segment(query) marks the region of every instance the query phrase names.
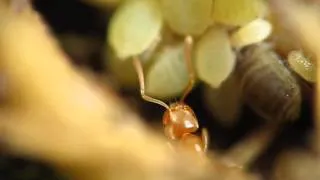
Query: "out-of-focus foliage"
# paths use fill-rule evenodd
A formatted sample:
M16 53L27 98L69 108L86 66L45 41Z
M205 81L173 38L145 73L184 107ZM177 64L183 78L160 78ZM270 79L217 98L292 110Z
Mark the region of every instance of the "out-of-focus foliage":
M98 50L100 44L98 39L97 38L81 36L82 35L76 35L71 33L67 33L59 36L58 38L62 47L69 55L74 61L80 63L87 62L90 60L90 56L95 52L99 50L99 48Z
M244 168L246 167L254 161L260 155L259 153L268 147L268 145L273 139L276 135L276 131L278 128L278 126L268 125L269 126L264 126L260 128L255 129L254 131L249 133L239 142L234 145L225 153L224 154L222 159L224 160L231 165L238 166L236 167Z
M268 21L271 23L272 27L272 32L270 36L270 40L273 42L274 46L274 48L277 52L286 57L289 52L293 50L301 48L301 44L297 38L296 38L292 32L292 30L287 26L273 16L269 16L271 17L268 17Z
M225 28L218 26L214 26L207 32L201 38L197 43L195 49L195 66L199 79L210 85L210 86L214 88L218 88L221 84L230 74L233 70L236 62L234 53L232 51L227 31Z
M201 35L212 22L211 18L212 6L212 0L159 0L161 4L162 11L166 21L171 29L180 34L185 35Z
M159 5L156 1L152 0L128 0L121 5L117 10L113 16L110 23L109 32L109 43L117 55L120 59L124 59L141 54L143 52L151 45L158 36L160 32L162 25L162 17L161 13L159 9Z
M278 160L277 159L276 165L272 179L275 180L301 180L305 179L312 180L318 180L320 176L320 162L319 157L311 152L307 151L299 150L292 150L294 151L284 153Z

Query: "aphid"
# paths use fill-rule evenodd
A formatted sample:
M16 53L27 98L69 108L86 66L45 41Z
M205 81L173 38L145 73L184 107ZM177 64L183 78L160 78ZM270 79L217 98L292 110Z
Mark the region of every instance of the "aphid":
M219 88L223 82L227 79L234 69L236 62L236 58L231 46L227 29L221 26L213 26L200 38L196 45L194 53L195 63L194 65L199 79L209 85L213 88Z
M251 21L258 17L262 17L266 14L267 10L266 5L265 7L264 1L258 0L214 0L213 3L212 15L215 22L227 25L236 26L243 25L250 22Z
M175 97L180 94L184 91L188 84L188 72L187 67L185 63L184 52L184 42L170 45L166 44L167 45L161 47L154 55L152 61L154 62L149 66L148 66L145 74L146 78L145 80L146 88L146 93L156 98L163 100Z
M293 75L283 63L279 57L271 48L268 44L263 43L255 45L248 46L240 55L236 69L237 76L239 77L241 89L243 93L244 100L254 111L266 120L275 121L295 120L300 115L301 97L301 91L297 81Z
M191 91L194 85L195 81L195 77L194 72L191 61L191 50L193 42L192 37L188 36L185 39L185 60L188 67L189 76L189 80L188 85L183 94L179 102L168 105L164 102L158 99L156 99L145 94L145 89L143 69L140 60L136 57L133 58L133 63L137 73L139 80L140 88L140 92L143 99L150 102L158 104L166 108L163 118L164 132L167 137L172 141L170 142L178 141L182 146L186 146L193 149L195 153L201 154L207 151L208 145L208 133L206 129L202 129L202 133L201 138L194 133L199 129L199 124L194 112L191 107L184 103L184 100Z
M261 18L258 18L254 20L241 27L237 30L231 34L230 38L231 44L234 48L240 49L246 46L258 43L268 38L272 31L272 26L268 21Z
M288 53L288 62L291 68L304 79L309 82L314 83L316 82L316 68L314 64L309 57L305 56L303 52L298 50L294 50Z
M110 23L108 30L108 40L109 44L115 52L118 58L124 61L128 59L133 56L139 55L147 50L154 42L158 37L162 27L163 21L161 13L158 7L159 6L156 1L144 0L132 0L128 1L125 1L116 11L112 17Z
M200 0L202 1L196 0L160 0L159 3L165 20L167 24L172 30L178 34L184 35L188 34L194 36L198 36L202 34L209 27L213 20L212 21L211 15L213 3L212 0Z

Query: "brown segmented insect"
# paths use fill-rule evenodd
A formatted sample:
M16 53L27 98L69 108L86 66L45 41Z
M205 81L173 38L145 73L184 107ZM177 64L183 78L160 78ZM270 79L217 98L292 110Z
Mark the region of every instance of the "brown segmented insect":
M189 77L189 81L188 85L183 94L179 102L168 105L164 102L158 99L156 99L145 94L145 89L143 69L140 60L136 57L132 60L137 73L139 80L140 88L140 92L143 99L149 102L155 103L160 105L166 108L163 118L164 132L166 136L170 139L170 142L174 142L177 141L181 145L186 147L192 150L198 154L202 154L206 152L208 148L208 140L209 136L206 129L202 129L202 133L200 137L194 133L198 132L199 126L197 118L194 112L191 107L184 103L184 100L194 87L195 79L195 75L191 60L191 51L193 43L193 40L191 36L187 36L185 39L185 60L188 67Z
M297 81L293 75L283 63L278 55L272 50L271 45L265 43L261 43L244 48L239 57L236 69L237 76L239 77L241 88L242 88L244 101L258 114L267 120L274 121L293 120L299 117L301 102L301 91Z

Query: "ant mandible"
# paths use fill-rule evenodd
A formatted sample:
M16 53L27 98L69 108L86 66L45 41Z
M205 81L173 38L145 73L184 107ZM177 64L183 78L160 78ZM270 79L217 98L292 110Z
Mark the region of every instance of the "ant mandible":
M184 103L186 96L190 93L194 86L195 82L195 75L191 59L191 54L193 42L193 38L191 36L187 36L184 41L184 47L185 61L187 65L189 77L189 81L187 87L184 92L181 98L178 102L168 105L164 102L158 99L149 96L145 94L145 86L144 75L142 65L140 60L136 57L133 58L133 63L138 76L140 88L141 97L146 101L154 103L162 106L166 108L163 118L164 132L167 137L172 141L176 141L179 140L180 144L190 149L199 154L205 153L208 148L208 142L209 136L207 130L203 128L202 131L201 137L195 134L199 127L198 121L196 116L194 112L191 107Z

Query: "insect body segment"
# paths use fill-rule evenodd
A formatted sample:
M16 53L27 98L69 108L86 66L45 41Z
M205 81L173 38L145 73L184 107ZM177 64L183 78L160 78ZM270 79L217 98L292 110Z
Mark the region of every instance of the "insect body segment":
M201 153L207 152L208 146L208 138L209 136L207 131L204 127L202 130L201 139L199 136L189 133L187 133L183 135L181 140L181 144L189 149L192 149L196 151L194 152Z
M253 109L261 116L267 120L281 122L279 121L294 120L298 118L300 112L301 98L301 90L296 80L290 71L285 66L277 55L277 54L273 52L268 44L260 44L256 45L253 45L247 48L239 60L237 69L236 70L241 80L242 87L244 98L248 105Z
M165 103L160 100L156 99L145 94L144 76L143 71L142 65L138 58L133 58L133 63L137 72L139 80L140 88L140 92L143 99L150 102L161 105L166 108L163 118L164 132L167 137L172 141L178 141L178 144L182 147L186 147L192 150L197 153L202 153L207 151L208 143L208 133L206 129L201 130L203 135L199 136L195 134L199 128L199 124L194 112L191 107L183 102L185 98L191 91L194 85L195 80L194 71L192 65L190 52L191 52L192 43L192 39L189 35L185 40L185 58L187 65L189 73L189 82L187 87L182 96L180 101L169 106Z

